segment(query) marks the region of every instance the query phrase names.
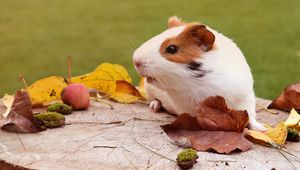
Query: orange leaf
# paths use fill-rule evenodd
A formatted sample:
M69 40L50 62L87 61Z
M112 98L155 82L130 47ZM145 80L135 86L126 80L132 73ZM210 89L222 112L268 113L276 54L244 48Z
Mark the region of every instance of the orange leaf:
M251 142L245 139L241 132L243 131L248 122L248 116L246 111L238 111L229 109L226 104L224 98L218 96L213 97L209 97L203 101L200 105L200 110L198 114L194 117L186 113L181 114L175 121L170 124L165 125L161 126L170 138L176 141L179 141L183 139L188 139L193 148L200 151L215 151L219 153L229 153L236 150L244 151L249 150L252 146Z
M283 92L274 100L272 102L268 107L268 109L276 109L290 112L293 107L295 110L300 111L300 83L296 83L285 88Z

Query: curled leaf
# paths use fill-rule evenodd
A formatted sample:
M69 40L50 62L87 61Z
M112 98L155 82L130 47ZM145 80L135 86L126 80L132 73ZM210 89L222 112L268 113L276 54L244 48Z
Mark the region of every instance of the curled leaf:
M107 63L102 63L104 64L99 65L95 70L87 74L75 77L73 77L71 81L74 83L80 83L90 88L94 88L108 94L112 94L115 90L116 86L116 81L119 80L123 80L129 82L127 83L131 83L132 81L127 71L124 67L120 65Z
M0 120L0 125L2 129L10 131L25 132L29 132L33 133L38 132L42 130L42 128L38 125L33 116L32 107L28 93L24 91L18 90L15 95L11 110L8 115L5 119Z
M265 134L259 131L253 130L246 130L245 133L246 138L252 142L258 144L268 146L272 146L276 148L277 148L281 147L275 143L275 141Z
M43 104L51 101L60 99L61 98L60 96L62 91L67 85L67 83L63 77L56 76L52 76L42 79L41 79L35 82L27 88L31 101L33 106L39 106Z
M128 104L133 103L139 100L140 98L136 96L129 94L116 92L112 94L112 96L111 94L109 98L114 101L121 103Z
M300 130L300 114L298 113L297 112L295 109L292 109L286 121L285 120L285 125L288 127L296 128L296 129Z
M3 97L3 104L6 108L6 110L3 114L3 118L7 117L7 115L8 115L10 111L14 100L14 96L12 95L5 94Z
M248 116L247 111L235 110L229 109L226 104L224 98L219 96L214 96L216 97L209 97L200 104L200 109L197 116L198 124L199 124L201 129L208 130L215 130L230 131L243 132L244 129L248 123Z
M142 98L142 96L138 90L130 83L124 80L117 80L116 83L116 87L115 92L125 93L130 94L134 96L136 96Z
M122 80L117 80L116 83L116 88L114 92L108 97L113 100L121 103L125 103L130 104L128 103L133 103L143 98L139 91L131 84L126 81Z
M284 145L287 138L287 134L288 134L287 128L284 122L280 122L273 128L269 126L267 126L267 131L263 133L259 131L253 130L247 130L245 133L247 138L254 143L260 144L261 145L272 146L278 148L282 147Z
M277 124L274 128L270 127L266 127L268 128L268 132L267 130L266 135L270 137L270 138L274 140L273 141L279 145L284 145L285 142L287 137L287 128L284 123L285 122L281 122Z
M226 104L224 98L218 96L213 97L209 97L203 101L200 105L201 108L199 112L196 116L192 116L186 113L179 115L176 120L170 124L165 125L161 126L168 136L176 142L181 143L177 141L182 141L182 139L188 139L193 148L200 151L214 151L220 153L225 153L227 154L236 150L243 151L249 150L252 146L251 142L245 139L242 132L248 122L248 116L246 111L238 111L229 109Z
M295 83L297 84L293 84L285 88L283 92L275 99L272 102L268 107L268 109L276 109L290 112L293 108L296 110L300 111L300 83Z

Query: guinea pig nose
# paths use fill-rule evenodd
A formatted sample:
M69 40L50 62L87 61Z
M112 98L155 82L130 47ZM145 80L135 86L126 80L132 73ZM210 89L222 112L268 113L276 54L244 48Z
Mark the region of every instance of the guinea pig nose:
M134 64L137 68L141 67L142 63L140 60L134 60Z

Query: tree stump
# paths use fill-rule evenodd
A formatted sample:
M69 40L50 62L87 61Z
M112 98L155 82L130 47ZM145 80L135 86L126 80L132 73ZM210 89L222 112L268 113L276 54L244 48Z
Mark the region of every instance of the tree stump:
M176 163L170 160L176 160L176 156L182 149L175 145L161 129L159 125L169 123L176 118L165 113L152 113L145 104L129 104L125 105L112 102L114 109L112 110L105 105L95 102L91 102L91 107L86 111L78 111L66 116L66 125L61 128L50 129L34 134L11 133L0 130L0 160L0 167L16 165L16 168L45 169L179 169ZM286 149L288 152L297 156L298 161L292 156L288 154L283 155L279 151L275 149L254 144L253 149L242 153L235 153L227 155L204 152L198 152L198 163L194 165L194 169L270 169L274 168L279 169L293 169L300 168L300 143L295 143L287 142ZM287 118L288 113L278 111L279 114L273 114L262 109L271 102L261 99L257 99L257 116L259 121L272 125L278 124L278 122ZM1 112L4 108L1 103L0 110Z

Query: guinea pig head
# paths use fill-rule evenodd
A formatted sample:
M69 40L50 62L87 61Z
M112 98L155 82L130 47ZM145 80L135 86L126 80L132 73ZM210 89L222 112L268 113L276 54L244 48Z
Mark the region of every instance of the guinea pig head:
M161 88L169 88L169 84L174 82L183 81L189 78L191 74L187 68L194 66L201 66L194 63L204 55L204 54L212 49L214 44L215 38L214 34L206 28L206 26L196 23L184 23L176 17L170 17L168 24L169 28L165 31L142 44L133 54L133 62L138 73L142 76L146 78L147 82L160 87Z

